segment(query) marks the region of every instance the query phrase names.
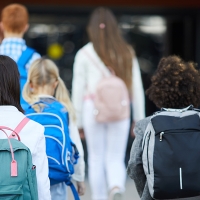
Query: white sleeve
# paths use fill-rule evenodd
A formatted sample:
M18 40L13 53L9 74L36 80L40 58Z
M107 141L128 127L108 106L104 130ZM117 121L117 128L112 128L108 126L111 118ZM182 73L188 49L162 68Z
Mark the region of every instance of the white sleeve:
M79 152L79 156L78 163L75 165L74 166L75 172L72 177L73 177L74 180L81 182L83 182L85 178L85 170L84 153L83 148L80 137L77 126L73 123L75 122L71 122L72 120L70 122L69 129L70 127L70 136L73 142L76 146Z
M82 53L80 49L75 58L75 60L73 70L72 90L72 101L76 112L77 122L78 128L82 128L83 126L82 122L82 118L83 100L86 87L86 76L85 61L85 57L83 53Z
M39 126L38 130L36 130L40 136L37 143L34 154L32 155L34 155L32 159L33 159L33 163L36 167L37 184L38 188L38 200L51 200L50 189L50 183L48 175L49 171L48 165L48 161L46 153L46 146L44 134L44 128L43 126Z
M145 118L145 103L144 92L141 75L139 64L137 58L134 58L133 61L133 80L132 78L133 86L133 95L132 99L133 105L133 113L134 121L136 122L140 120Z

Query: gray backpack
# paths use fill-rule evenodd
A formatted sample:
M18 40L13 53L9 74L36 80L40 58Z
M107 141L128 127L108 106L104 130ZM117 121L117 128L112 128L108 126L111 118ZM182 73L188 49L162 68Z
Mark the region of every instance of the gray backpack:
M146 175L150 194L153 199L173 199L200 196L200 123L199 110L193 108L193 106L190 106L184 109L164 109L160 112L155 113L152 117L145 131L142 147L143 151L142 157L144 170Z

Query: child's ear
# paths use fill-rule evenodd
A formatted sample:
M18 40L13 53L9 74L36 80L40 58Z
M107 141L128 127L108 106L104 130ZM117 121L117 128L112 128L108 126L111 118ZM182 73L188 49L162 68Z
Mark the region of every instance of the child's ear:
M56 81L53 86L55 90L56 86L57 87L59 82L57 81Z
M0 30L4 31L4 27L2 22L0 22Z
M30 91L33 92L34 90L33 84L30 82L29 85Z
M29 24L26 24L25 28L24 29L23 33L26 33L29 28Z

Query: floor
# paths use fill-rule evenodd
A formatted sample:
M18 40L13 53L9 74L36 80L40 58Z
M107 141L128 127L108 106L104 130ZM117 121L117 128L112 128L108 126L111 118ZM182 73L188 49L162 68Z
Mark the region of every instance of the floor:
M123 200L140 200L140 199L137 193L134 183L131 179L128 178L126 184L126 190L123 197ZM87 180L86 182L86 191L85 195L80 198L82 200L91 200L90 194L91 196L89 185ZM69 199L67 200L73 200L73 197L70 190L69 191Z

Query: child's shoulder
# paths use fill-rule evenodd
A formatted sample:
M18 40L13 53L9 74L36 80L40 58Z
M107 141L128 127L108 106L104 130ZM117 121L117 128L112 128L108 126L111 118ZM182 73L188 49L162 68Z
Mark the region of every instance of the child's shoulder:
M55 99L55 100L50 103L50 106L55 109L58 110L63 113L67 113L67 109L66 108L62 103Z

